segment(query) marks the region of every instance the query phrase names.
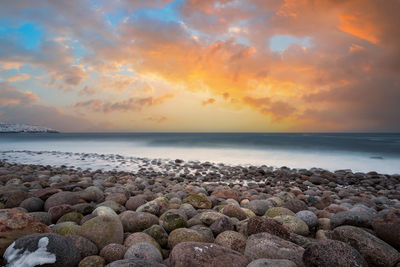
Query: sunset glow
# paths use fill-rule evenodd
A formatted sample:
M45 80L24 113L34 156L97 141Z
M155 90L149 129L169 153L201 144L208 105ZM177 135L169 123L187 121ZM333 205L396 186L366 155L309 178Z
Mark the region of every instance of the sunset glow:
M400 0L352 0L346 1L322 0L247 0L142 0L94 1L84 0L62 1L38 0L14 1L0 0L0 121L42 125L64 131L207 131L217 132L358 131L400 131Z

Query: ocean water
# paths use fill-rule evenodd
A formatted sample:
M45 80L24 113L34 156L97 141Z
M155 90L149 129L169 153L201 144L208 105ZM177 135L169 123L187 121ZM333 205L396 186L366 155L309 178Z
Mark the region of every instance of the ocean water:
M143 158L156 159L163 161L182 159L186 161L194 161L218 163L233 165L264 165L274 167L286 166L292 168L321 168L333 171L341 169L350 169L355 172L359 171L363 172L376 171L380 173L393 174L400 174L400 134L396 133L20 133L16 134L2 133L0 137L0 159L18 163L73 166L82 168L101 169L137 170L143 162Z

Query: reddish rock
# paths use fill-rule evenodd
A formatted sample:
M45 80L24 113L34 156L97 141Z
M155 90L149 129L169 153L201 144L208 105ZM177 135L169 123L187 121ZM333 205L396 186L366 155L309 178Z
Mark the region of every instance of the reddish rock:
M319 266L323 267L340 266L346 267L361 266L368 266L364 259L356 249L345 243L339 241L329 240L322 240L322 241L314 243L307 247L303 255L303 261L306 266Z
M214 244L205 243L199 242L184 242L175 246L171 252L170 257L170 262L171 266L178 267L184 267L188 266L195 267L217 267L226 266L245 267L249 263L246 257L239 253L233 250Z
M294 199L288 201L282 206L290 210L295 213L296 213L303 210L308 210L308 207L305 202L300 200Z
M312 204L312 206L316 207L317 209L321 210L333 203L333 199L330 197L324 197Z
M48 212L50 216L53 223L54 223L65 214L76 210L70 205L64 204L62 205L60 205L52 207L48 210Z
M237 191L229 189L218 189L212 193L212 196L214 196L218 198L227 199L234 199L238 201L239 199L239 195Z
M0 187L0 201L5 204L4 205L5 208L12 208L17 207L26 199L30 197L30 194L25 191L22 190L11 186L6 186L4 187Z
M342 211L348 211L349 209L348 207L335 204L332 204L330 205L323 210L330 212L331 213L335 213L335 214Z
M105 259L106 263L108 263L123 259L126 252L128 248L123 245L114 243L106 245L102 250L101 250L99 255Z
M143 196L139 195L133 197L132 198L131 196L125 204L126 209L129 210L136 211L136 210L139 206L143 205L147 202L145 198Z
M400 232L399 228L400 224L400 209L392 209L387 213L380 217L373 219L372 226L378 237L385 241L394 247L400 250Z
M45 211L49 211L50 208L56 206L62 205L63 204L74 205L79 203L79 199L78 195L73 192L63 191L55 194L49 197L46 201L44 207Z
M247 232L249 236L255 234L259 233L266 232L284 239L289 240L290 236L290 233L288 229L276 220L263 217L254 216L249 219L247 227Z
M36 233L46 233L51 232L51 229L47 226L41 223L35 218L27 214L17 210L9 209L0 210L0 255L2 255L8 246L17 239L24 236Z
M244 220L247 217L245 212L239 206L235 205L228 205L223 208L223 214L227 215L227 216L236 218L240 220Z
M62 191L62 190L54 188L44 188L46 189L41 189L37 191L34 192L33 195L35 197L41 198L42 200L46 200L51 196Z

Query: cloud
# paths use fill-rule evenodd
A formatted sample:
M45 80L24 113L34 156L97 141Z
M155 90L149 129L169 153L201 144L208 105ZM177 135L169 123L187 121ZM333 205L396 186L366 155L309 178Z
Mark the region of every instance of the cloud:
M28 105L39 101L40 99L33 92L29 91L22 91L15 87L4 82L0 82L0 106L16 105L20 104L24 105Z
M159 124L167 121L168 119L167 117L163 116L159 116L155 117L147 117L146 120L152 122L154 122Z
M291 125L293 129L308 130L310 126L330 129L391 130L396 129L394 120L398 118L400 70L400 35L396 34L400 23L400 5L398 0L377 1L373 0L273 0L269 1L255 0L244 1L230 0L190 0L165 6L172 1L157 0L145 1L90 1L55 1L39 0L39 2L25 1L6 1L0 11L0 16L13 20L17 27L27 21L34 23L44 31L37 50L30 50L12 38L0 39L0 60L3 71L22 68L26 64L46 72L50 77L49 81L42 81L41 85L70 90L78 87L80 96L96 95L93 99L85 101L74 99L76 109L101 113L138 111L165 101L156 97L125 97L133 88L139 92L162 94L160 89L140 77L156 77L170 85L169 92L175 87L185 90L187 94L206 93L210 98L203 101L203 105L211 104L211 99L220 99L225 101L214 101L213 105L240 112L270 118L273 124ZM310 40L308 45L293 42L279 52L272 51L269 45L271 39L277 36L289 36L296 40ZM8 105L19 103L19 97L2 101ZM174 101L184 101L182 94L176 94ZM200 108L194 112L201 114L207 110ZM379 108L379 101L386 104ZM60 92L60 98L67 92ZM176 105L176 109L185 107Z
M213 98L209 98L207 99L203 101L202 102L203 107L204 106L215 103L216 100Z
M155 97L144 97L142 98L132 97L126 100L113 102L99 99L94 99L86 101L82 101L75 104L74 107L77 109L86 109L95 112L101 112L106 113L117 112L140 111L144 108L162 104L168 99L173 97L172 93L159 96Z
M271 117L275 120L281 120L287 118L291 116L296 112L296 108L289 104L282 101L273 101L268 97L259 98L249 97L244 97L243 100L244 103L258 110L262 113L271 115Z
M0 83L0 121L7 122L32 124L33 125L39 125L49 127L63 131L84 131L96 129L96 125L90 121L65 113L62 109L55 107L51 107L37 104L40 99L33 92L27 91L22 91L17 88L6 83Z
M7 78L8 83L9 82L24 81L29 79L32 77L29 74L23 73L18 75L12 76Z

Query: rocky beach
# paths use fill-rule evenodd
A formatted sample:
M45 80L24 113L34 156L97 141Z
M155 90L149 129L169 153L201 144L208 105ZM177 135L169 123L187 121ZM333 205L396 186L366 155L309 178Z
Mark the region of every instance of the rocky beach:
M400 175L387 175L374 172L365 173L340 170L333 172L321 169L307 169L273 168L265 166L239 166L178 160L165 161L140 159L141 167L134 171L92 170L66 166L25 165L0 161L0 249L4 266L90 266L176 266L247 266L251 267L272 266L400 266Z

